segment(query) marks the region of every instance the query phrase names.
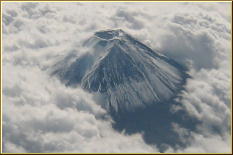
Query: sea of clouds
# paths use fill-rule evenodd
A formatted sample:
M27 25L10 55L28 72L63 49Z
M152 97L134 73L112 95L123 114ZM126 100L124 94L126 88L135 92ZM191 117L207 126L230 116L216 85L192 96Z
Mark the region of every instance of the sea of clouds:
M176 112L183 108L194 118L201 122L196 132L185 129L174 123L173 127L182 140L190 143L188 147L176 149L170 147L164 152L207 153L220 152L231 152L230 134L231 96L230 88L231 78L231 3L216 3L210 2L194 3L172 3L112 2L85 3L75 2L58 3L52 2L29 3L15 2L4 2L2 8L2 76L3 116L2 120L3 134L3 152L13 153L26 152L106 152L114 153L119 152L159 152L155 145L147 145L144 141L141 134L126 135L125 133L119 133L111 127L111 117L94 101L93 96L79 88L71 88L67 87L55 78L50 76L47 71L59 57L74 51L78 53L86 51L80 46L82 42L98 30L121 28L153 49L158 50L162 53L189 67L192 78L188 80L184 90L179 95L180 106L171 107L171 112Z

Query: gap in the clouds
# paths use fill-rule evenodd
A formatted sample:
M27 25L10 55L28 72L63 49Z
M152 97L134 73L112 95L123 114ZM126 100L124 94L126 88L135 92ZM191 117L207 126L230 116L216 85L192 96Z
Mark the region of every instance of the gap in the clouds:
M168 147L172 147L174 149L182 147L183 148L187 146L188 142L187 140L191 138L190 135L187 135L180 137L178 133L174 130L173 123L179 124L179 126L188 130L189 131L196 131L196 127L201 122L189 116L184 110L180 110L174 113L170 109L172 105L177 105L181 104L172 99L171 101L164 103L152 104L143 108L137 109L134 111L129 112L111 113L112 119L114 120L113 127L116 131L123 132L129 135L137 133L142 133L144 141L148 144L157 146L160 152L165 152Z

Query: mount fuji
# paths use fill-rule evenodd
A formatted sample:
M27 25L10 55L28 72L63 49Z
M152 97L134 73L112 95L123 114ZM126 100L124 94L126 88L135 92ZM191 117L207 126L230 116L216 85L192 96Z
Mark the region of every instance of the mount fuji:
M113 121L112 125L115 130L128 134L141 133L146 143L158 146L160 152L162 152L171 146L174 148L184 147L188 145L188 142L182 140L174 129L174 123L188 130L195 131L196 127L199 122L191 117L182 109L177 112L172 112L171 107L181 105L174 98L179 97L179 92L184 88L185 80L191 76L186 73L187 69L173 60L167 57L156 50L153 50L122 30L119 29L115 30L107 30L97 32L91 37L83 42L83 48L88 50L82 54L76 54L81 52L73 51L60 58L52 68L51 74L58 77L66 86L73 87L81 87L85 90L93 94L95 101L108 111Z
M84 89L98 96L104 104L103 105L107 110L116 112L127 111L131 111L136 109L139 107L144 107L151 104L159 104L169 100L177 95L177 94L182 88L188 75L186 72L186 68L182 66L173 60L163 55L157 51L153 50L122 30L118 29L116 30L108 30L96 32L95 34L83 43L83 47L87 48L88 52L78 56L74 53L67 55L62 60L57 62L53 67L52 74L57 76L68 86L77 87L75 86L80 86Z

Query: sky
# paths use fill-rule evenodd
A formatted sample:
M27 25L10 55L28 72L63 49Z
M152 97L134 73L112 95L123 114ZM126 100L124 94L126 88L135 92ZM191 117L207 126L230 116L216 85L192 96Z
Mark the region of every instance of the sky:
M192 117L200 121L197 132L191 131L174 124L173 129L180 137L184 141L190 144L186 147L175 149L171 147L167 148L164 152L203 153L223 153L231 151L230 134L230 121L231 111L230 107L231 97L230 86L231 76L231 2L183 2L162 2L65 2L61 3L55 2L32 2L4 2L2 6L2 62L3 130L3 152L11 153L36 152L86 152L115 153L119 152L130 153L136 152L145 153L158 152L157 146L146 144L140 133L129 135L115 131L111 125L112 119L103 108L95 102L94 97L81 89L67 87L56 78L49 75L48 70L60 56L63 56L72 51L79 53L86 52L81 43L100 30L121 28L151 48L158 51L184 65L188 66L192 78L188 79L185 89L179 95L176 100L182 104L171 107L171 112L176 112L183 109Z

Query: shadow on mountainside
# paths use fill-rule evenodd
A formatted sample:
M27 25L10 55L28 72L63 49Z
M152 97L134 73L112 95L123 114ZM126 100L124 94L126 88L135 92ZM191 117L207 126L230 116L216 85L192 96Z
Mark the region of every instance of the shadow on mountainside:
M165 103L152 104L144 108L129 112L121 112L117 114L111 111L111 115L114 121L113 128L120 132L124 131L126 135L129 134L142 133L144 139L147 144L155 144L158 148L160 152L164 152L169 146L175 149L180 147L184 147L188 144L187 139L190 138L188 134L180 136L174 129L174 123L179 124L179 126L188 129L185 131L195 131L196 127L199 122L186 114L185 111L181 110L175 113L170 112L170 107L175 104L177 105L178 103L172 100L172 101Z

